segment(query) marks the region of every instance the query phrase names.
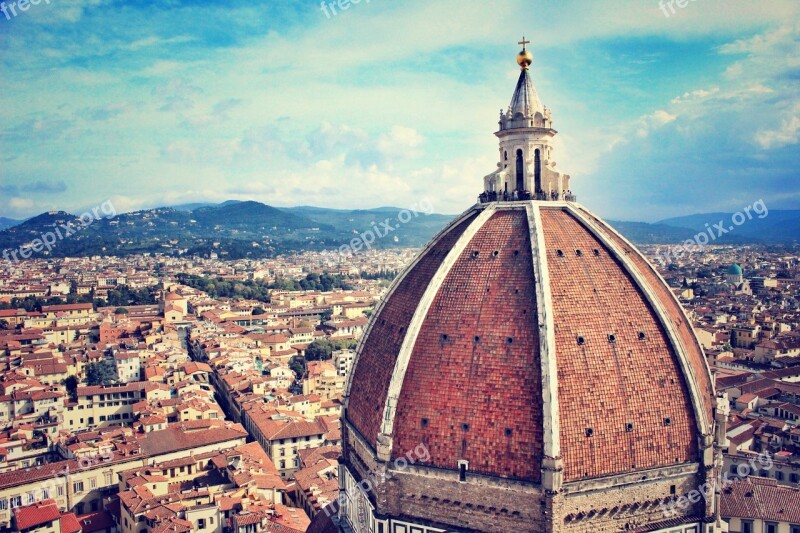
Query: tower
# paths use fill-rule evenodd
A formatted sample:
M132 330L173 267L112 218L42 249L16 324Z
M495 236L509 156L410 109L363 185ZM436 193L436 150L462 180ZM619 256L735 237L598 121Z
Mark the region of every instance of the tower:
M529 199L571 199L569 176L556 171L552 142L557 132L552 126L551 111L542 104L531 78L530 70L534 55L525 47L529 43L524 37L520 43L523 47L516 59L521 70L511 102L507 110L500 112L499 129L495 134L499 140L499 162L495 171L484 178L484 199L524 200Z
M568 177L552 171L549 114L543 112L527 73L532 58L524 40L518 59L522 71L509 111L500 119L500 146L521 150L521 167L503 166L486 178L479 201L445 227L395 280L375 312L359 347L346 389L342 420L343 454L340 460L340 496L334 524L319 516L309 531L341 531L361 533L528 532L647 532L715 533L721 531L714 483L720 467L718 403L704 353L682 308L661 276L633 245L571 196L527 193L526 184L536 179L536 149L545 160L540 177L545 192L552 183L567 187ZM507 193L499 188L522 167L522 185Z

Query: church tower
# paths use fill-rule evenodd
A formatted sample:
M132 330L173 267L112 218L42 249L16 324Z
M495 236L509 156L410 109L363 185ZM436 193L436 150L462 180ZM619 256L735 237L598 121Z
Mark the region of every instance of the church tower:
M573 200L569 183L570 177L556 171L552 143L557 131L553 129L550 110L542 104L532 81L530 71L534 55L525 47L529 43L523 36L522 49L516 58L521 70L511 102L507 110L500 112L499 129L495 134L500 139L498 169L484 178L484 200L525 200L529 199L548 200Z

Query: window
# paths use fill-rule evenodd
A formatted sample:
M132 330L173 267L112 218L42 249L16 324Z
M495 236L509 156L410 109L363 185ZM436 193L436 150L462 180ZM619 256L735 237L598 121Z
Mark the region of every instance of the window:
M8 499L4 498L2 499L0 499L0 510L7 510L8 508Z
M28 505L29 504L33 504L36 500L34 491L30 491L25 495L27 496L26 500Z
M109 485L113 484L113 473L111 472L106 472L104 475L105 481L105 485Z
M22 506L22 497L20 496L14 496L10 498L11 508L19 507Z
M765 525L765 533L778 533L778 525L777 523L773 523L767 522Z
M468 468L468 461L463 460L459 460L458 462L459 474L459 482L466 482L466 475Z
M748 520L742 520L742 533L754 533L753 522Z
M201 518L202 519L198 519L198 529L202 529L201 530L206 528L206 520Z
M64 493L64 486L62 485L58 485L57 488L57 496L62 497Z
M792 524L794 525L790 525L790 533L800 533L800 525ZM0 501L0 508L2 508L2 501Z
M50 498L50 490L48 487L44 487L41 491L43 501Z
M82 493L84 490L84 485L82 481L78 481L73 483L73 492L76 493Z
M97 487L97 485L96 478L94 477L90 479L90 488L92 489L96 489Z
M281 469L285 469L286 460L285 462L285 460L281 460L280 463L280 467Z
M784 473L781 471L775 471L775 479L779 481L783 481L784 479Z
M793 474L790 474L790 480L792 483L796 483L800 482L800 474L795 473L791 473Z

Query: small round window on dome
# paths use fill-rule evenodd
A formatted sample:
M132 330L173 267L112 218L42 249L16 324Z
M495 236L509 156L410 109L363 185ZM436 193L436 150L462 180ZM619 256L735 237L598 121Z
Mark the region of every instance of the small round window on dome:
M564 257L564 252L562 250L558 249L556 251L557 256L560 257Z
M472 256L473 258L477 258L480 254L480 251L476 250L472 252Z
M585 433L586 437L591 437L594 435L594 431L593 428L586 428Z
M593 252L594 256L598 256L600 255L600 251L599 250L595 248L594 250L593 248Z
M646 339L646 334L643 332L639 332L638 335L639 340L643 341L644 340Z
M615 343L616 339L615 335L613 334L609 334L608 337L608 341L611 343Z
M575 252L576 256L581 257L582 255L582 251L580 249L576 249Z
M585 338L582 336L578 336L576 340L578 345L581 346L585 344Z

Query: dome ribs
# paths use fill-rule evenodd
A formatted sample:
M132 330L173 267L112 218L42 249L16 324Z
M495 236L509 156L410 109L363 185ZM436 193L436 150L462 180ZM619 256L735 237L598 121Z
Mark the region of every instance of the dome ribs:
M393 457L401 457L420 443L425 443L431 454L430 465L456 470L461 459L469 461L469 472L536 481L541 477L542 435L542 403L535 287L532 275L532 259L526 211L519 209L497 211L479 229L447 274L425 318L413 349L401 392L395 419ZM424 418L429 420L425 428L419 421ZM522 308L529 310L524 314L517 311Z
M634 280L603 243L575 218L565 210L542 207L541 215L553 303L561 429L560 433L565 481L604 476L697 460L694 413L675 353L658 318ZM558 255L557 250L592 250L592 253L570 253ZM578 336L584 339L583 345L576 342ZM670 418L670 425L663 424L666 417Z
M386 304L377 313L362 346L357 363L354 367L348 405L347 418L368 442L374 443L377 438L392 372L407 329L423 293L450 250L478 214L474 212L430 244L428 248L387 297Z
M686 351L697 382L700 389L700 396L703 403L707 424L711 422L713 415L713 401L714 395L712 382L705 356L682 308L658 273L639 252L628 253L629 258L656 293L669 314L670 319L675 326ZM633 247L628 243L616 232L599 221L592 215L584 210L581 210L589 217L596 220L606 232L607 237L624 250L629 250Z

